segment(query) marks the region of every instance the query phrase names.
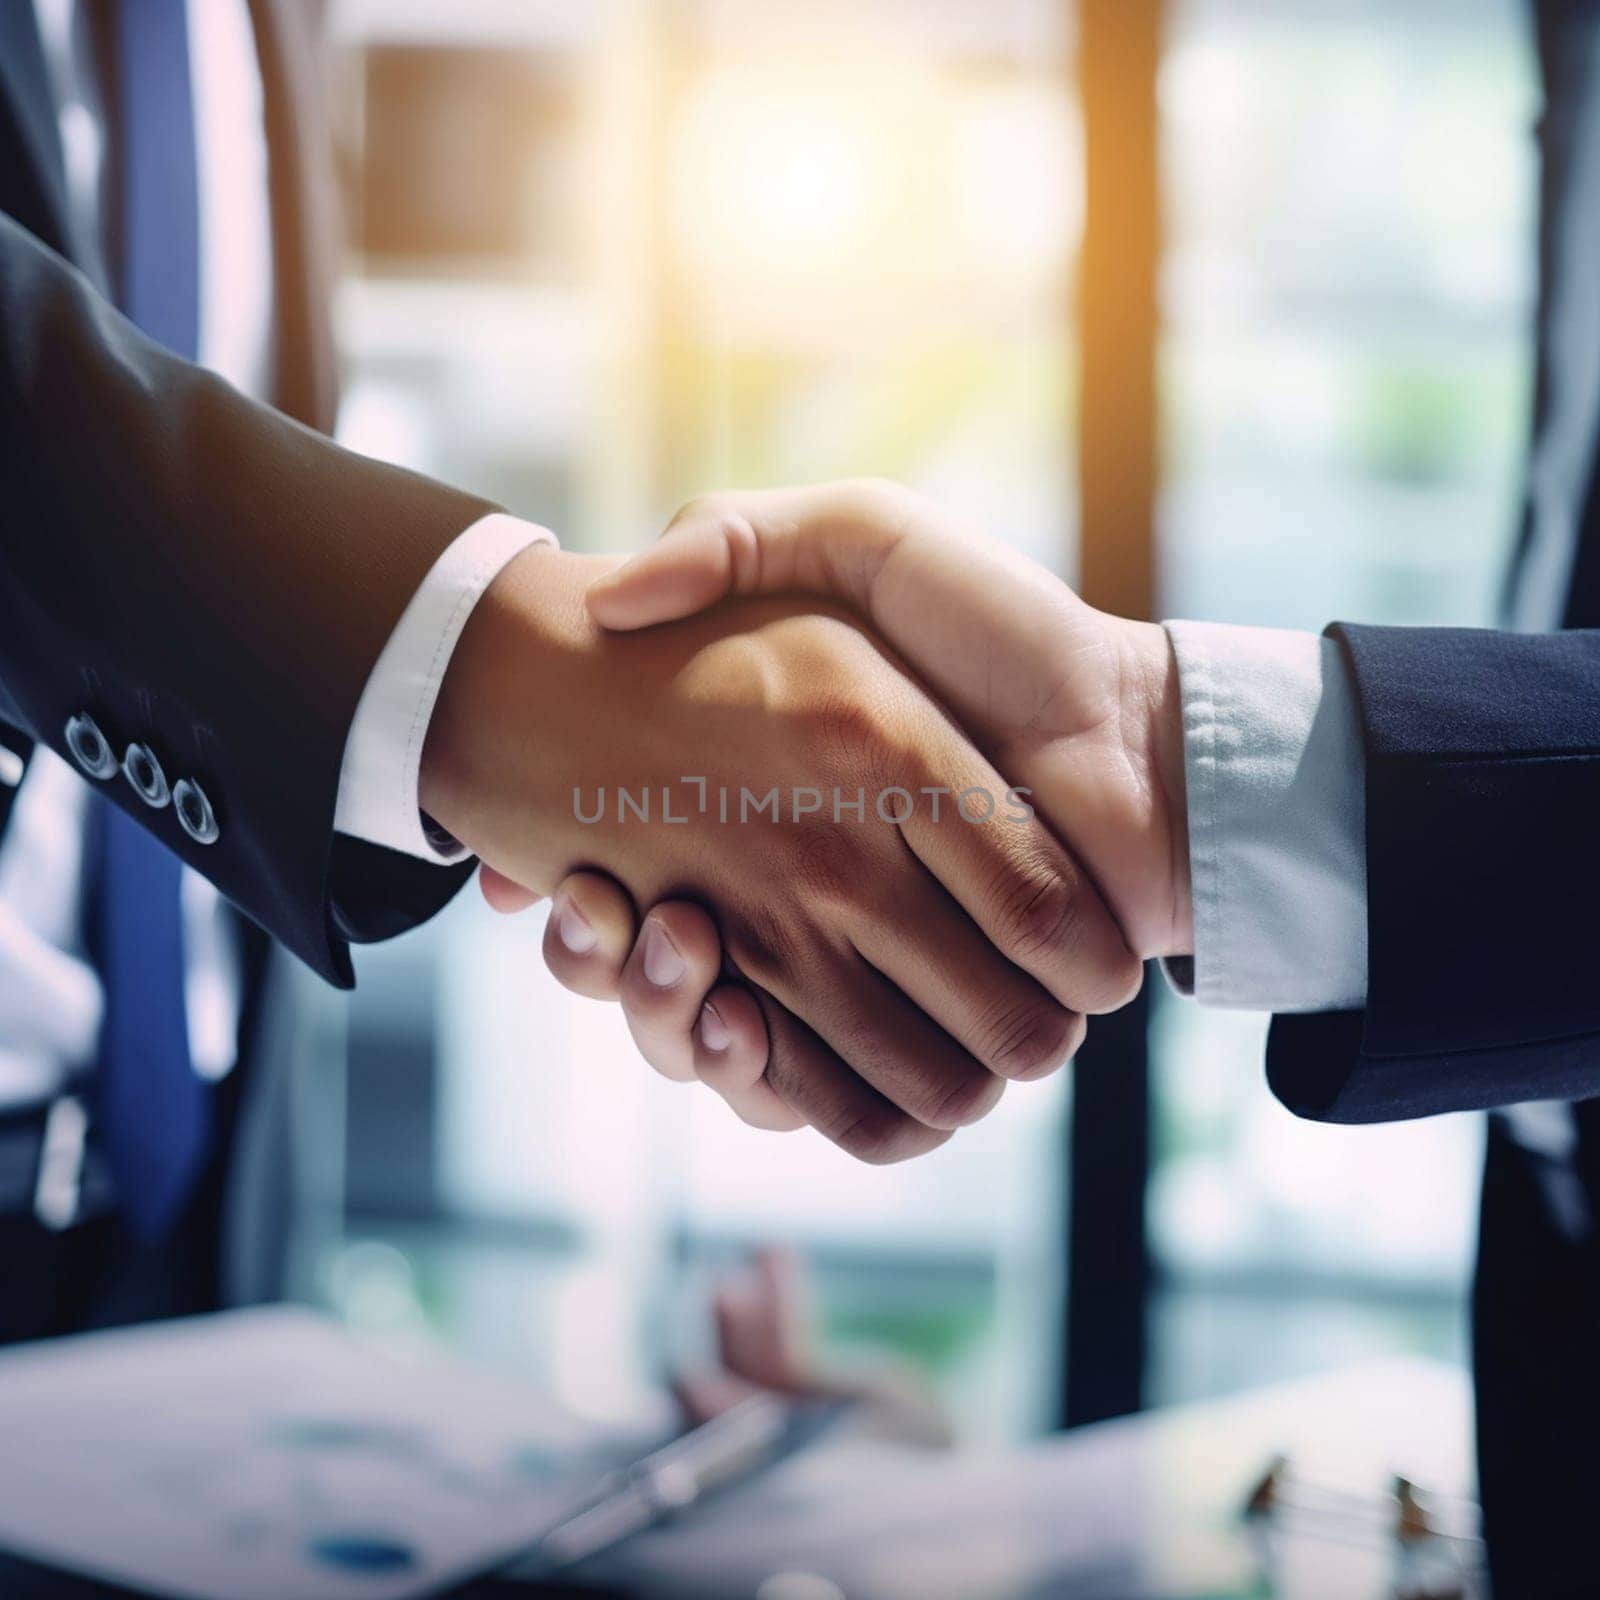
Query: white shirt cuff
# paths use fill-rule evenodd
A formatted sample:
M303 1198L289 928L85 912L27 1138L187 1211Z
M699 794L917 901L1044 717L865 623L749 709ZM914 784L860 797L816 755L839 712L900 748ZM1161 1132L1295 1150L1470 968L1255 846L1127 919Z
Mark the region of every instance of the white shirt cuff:
M1194 922L1193 994L1204 1005L1290 1012L1355 1008L1365 1004L1367 955L1364 826L1364 757L1352 683L1336 642L1312 634L1188 622L1166 623L1178 664L1183 717ZM1183 988L1188 974L1180 967L1173 975Z
M373 669L357 707L344 750L334 824L343 833L438 864L464 858L465 849L441 831L428 826L418 803L418 779L422 750L437 695L457 643L476 602L505 566L533 543L557 543L549 530L499 512L472 524L439 556L397 623Z

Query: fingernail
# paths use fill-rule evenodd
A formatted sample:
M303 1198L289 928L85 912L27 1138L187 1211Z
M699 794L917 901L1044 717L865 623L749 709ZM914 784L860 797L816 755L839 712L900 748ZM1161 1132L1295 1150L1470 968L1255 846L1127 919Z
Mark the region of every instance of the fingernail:
M646 925L643 964L644 975L652 985L663 988L670 988L684 976L686 963L664 928L656 920L650 920Z
M598 942L598 933L570 900L563 900L557 911L557 932L562 944L572 953L581 955L592 951Z
M728 1048L734 1036L711 1002L706 1002L702 1007L699 1030L702 1044L709 1051L720 1052Z

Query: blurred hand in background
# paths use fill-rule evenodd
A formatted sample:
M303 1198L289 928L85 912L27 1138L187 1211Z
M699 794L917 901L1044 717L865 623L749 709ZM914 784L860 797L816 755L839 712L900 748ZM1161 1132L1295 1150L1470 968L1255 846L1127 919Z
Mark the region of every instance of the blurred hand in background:
M815 1304L815 1286L802 1256L791 1250L770 1246L756 1251L745 1267L722 1278L714 1288L711 1305L718 1365L710 1370L686 1370L676 1377L673 1387L690 1426L711 1420L754 1394L769 1393L800 1400L853 1402L853 1430L925 1448L945 1448L953 1442L950 1424L928 1386L908 1363L881 1361L847 1370L829 1363L822 1350Z

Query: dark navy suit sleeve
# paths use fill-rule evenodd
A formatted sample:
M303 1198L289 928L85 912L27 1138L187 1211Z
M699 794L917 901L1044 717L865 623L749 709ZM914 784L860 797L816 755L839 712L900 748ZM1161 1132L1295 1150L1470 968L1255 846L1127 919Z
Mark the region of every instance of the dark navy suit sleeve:
M1365 749L1369 972L1365 1011L1275 1018L1268 1047L1268 1082L1291 1111L1338 1123L1388 1120L1543 1099L1576 1100L1600 1096L1600 651L1600 630L1534 635L1472 630L1340 626L1329 631L1341 642L1357 689Z
M135 742L150 748L172 782L188 776L210 797L220 832L204 845L180 828L176 805L147 806L114 768L95 783L317 971L341 985L352 981L348 941L391 935L439 909L470 868L440 868L335 834L333 823L345 740L364 684L398 618L442 550L492 506L439 484L352 454L147 341L99 296L84 277L13 220L0 214L0 716L72 760L65 729L74 718L90 717L117 755Z

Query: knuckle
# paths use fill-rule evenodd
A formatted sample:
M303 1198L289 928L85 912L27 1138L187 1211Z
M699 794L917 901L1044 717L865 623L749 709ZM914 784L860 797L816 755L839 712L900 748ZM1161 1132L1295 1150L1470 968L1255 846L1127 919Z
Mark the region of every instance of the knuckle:
M879 675L875 664L873 673L851 676L852 691L830 694L807 709L803 744L820 788L837 787L852 809L861 789L864 802L863 820L874 824L902 818L923 784L935 782L927 742L939 736L916 699L917 691L903 678Z
M1045 1075L1061 1065L1070 1053L1077 1015L1043 996L997 1008L982 1028L982 1056L987 1064L1004 1078L1028 1081Z
M720 506L716 514L716 526L727 551L736 590L746 592L760 587L761 573L762 545L748 516L731 505Z
M1080 922L1077 886L1054 867L1043 863L1007 866L998 895L998 927L1004 950L1023 963L1071 955L1079 944Z
M667 525L672 528L691 521L697 522L718 519L728 503L728 496L719 492L710 492L693 496L682 504Z
M847 772L858 772L865 766L875 765L881 749L882 719L875 707L858 696L836 693L819 697L807 710L807 734L810 744L829 766Z
M939 1099L932 1114L924 1120L932 1127L943 1130L953 1130L979 1121L996 1107L1004 1092L1005 1080L987 1071L978 1070L968 1073L961 1082L946 1091Z
M754 527L738 496L729 492L714 492L697 497L686 503L672 519L671 528L692 524L699 529L709 531L722 540L726 546L737 589L744 590L757 586L760 569L761 544Z

